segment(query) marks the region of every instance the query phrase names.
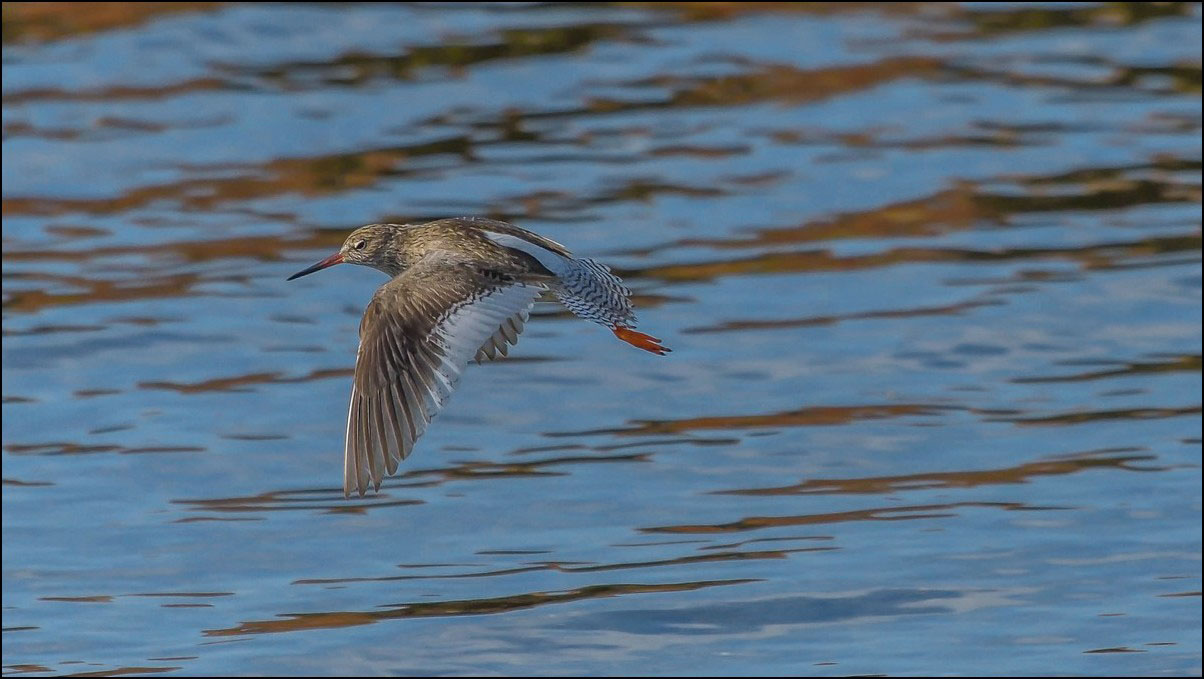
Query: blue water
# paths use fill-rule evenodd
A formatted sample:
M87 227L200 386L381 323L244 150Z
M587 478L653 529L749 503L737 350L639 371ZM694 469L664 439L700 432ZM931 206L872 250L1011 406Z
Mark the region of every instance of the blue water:
M214 5L97 9L5 3L3 59L3 662L5 675L243 674L706 675L990 674L1197 675L1201 672L1201 12L1199 4L740 5ZM509 219L612 265L634 289L642 326L675 350L663 358L636 351L553 305L539 306L510 359L473 368L398 475L365 499L342 499L342 439L359 316L382 276L346 266L287 283L285 277L335 250L352 227L379 221L418 222L457 214Z

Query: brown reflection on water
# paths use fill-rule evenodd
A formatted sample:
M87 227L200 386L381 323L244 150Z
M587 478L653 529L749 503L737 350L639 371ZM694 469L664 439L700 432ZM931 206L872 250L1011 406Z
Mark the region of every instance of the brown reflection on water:
M627 6L677 12L684 21L711 21L728 19L744 15L771 12L823 15L876 12L884 14L912 14L923 8L937 16L951 12L942 12L945 4L906 2L762 2L755 1L740 2L621 2L616 4Z
M682 333L703 333L736 331L834 325L845 321L892 318L905 318L929 316L955 316L985 306L997 306L1004 303L998 300L970 300L970 301L949 305L892 310L879 310L836 315L814 316L793 319L771 320L745 320L727 321L716 325L695 327L683 329Z
M1063 507L1033 506L1017 502L958 502L950 503L883 507L851 511L791 516L761 516L747 517L732 522L716 524L689 524L646 527L637 530L648 533L697 534L727 533L778 527L838 523L854 521L890 521L955 517L959 508L995 508L1011 511L1030 511L1067 509Z
M810 547L775 550L749 551L728 551L650 561L591 565L574 565L561 562L541 562L526 566L478 572L429 575L400 575L390 576L318 579L299 579L292 584L317 585L343 584L357 582L371 582L496 577L538 571L553 571L563 573L589 573L666 566L688 565L701 563L769 559L784 559L793 553L835 551L838 547Z
M138 86L118 85L100 88L68 91L52 88L36 88L3 95L2 100L5 105L12 105L45 100L58 101L99 101L129 99L163 99L196 92L225 88L224 82L215 78L198 78L161 86ZM82 130L70 128L37 128L23 121L4 123L3 138L27 136L55 139L79 140L88 138L88 134ZM101 118L94 125L100 129L111 128L138 131L147 131L147 126L170 130L169 126L129 119ZM199 126L207 123L193 123L185 126ZM217 122L226 122L223 118Z
M622 2L623 5L677 12L684 21L714 21L767 12L824 15L847 13L871 13L922 16L932 23L923 25L921 34L930 39L949 40L975 40L1013 33L1068 28L1112 28L1131 26L1166 17L1192 16L1194 2L1114 2L1092 6L1086 4L1063 6L1002 5L966 7L955 3L899 2L784 3L780 2Z
M834 536L818 535L806 535L802 536L790 536L763 538L754 538L731 543L715 544L699 547L700 550L733 549L749 544L768 542L793 541L804 540L832 540ZM696 541L681 541L684 542L698 542Z
M140 593L125 595L135 597L164 598L203 598L224 597L233 596L234 592L150 592L148 593Z
M362 514L372 509L423 504L424 500L410 499L390 499L388 491L432 487L451 481L503 479L523 477L540 477L563 476L570 473L547 468L565 465L648 462L650 453L554 457L520 462L502 463L473 461L442 468L409 470L382 483L382 492L348 501L343 497L342 488L327 488L272 491L250 496L204 499L174 499L171 503L185 506L193 511L228 513L282 511L324 511L328 513ZM216 517L186 517L175 521L181 523L212 520ZM86 452L112 452L107 449Z
M46 601L81 603L111 603L114 597L107 595L95 595L93 596L65 597L39 597L39 600Z
M193 296L200 285L218 283L249 284L250 275L204 275L193 273L160 274L156 271L127 268L123 278L114 280L29 272L5 272L5 280L46 281L58 286L74 288L79 292L53 292L42 289L7 290L3 308L7 311L35 312L58 306L120 301L129 302L159 298ZM280 260L295 251L338 247L346 235L344 230L314 231L301 239L270 236L249 236L200 241L181 241L141 246L105 246L71 250L5 248L3 257L6 264L17 262L34 262L91 261L105 258L139 255L151 261L168 256L172 261L194 263L216 260L250 258L262 260Z
M346 611L322 613L282 614L283 619L245 622L232 628L205 630L205 636L231 636L339 628L370 624L386 620L409 618L496 614L553 604L634 594L692 591L711 587L743 584L758 581L754 579L732 579L666 584L619 584L597 585L551 592L543 591L501 597L441 602L419 602L387 605L392 610L376 611Z
M1201 414L1202 410L1200 405L1175 408L1140 408L1088 411L1078 411L1038 417L987 419L990 421L1003 421L1025 426L1070 425L1102 420L1126 420L1159 419Z
M413 173L405 168L416 157L449 155L456 165L474 161L474 150L491 144L512 144L517 134L526 143L539 140L538 135L522 131L524 119L577 117L626 110L744 105L761 101L777 101L798 104L871 88L895 79L934 76L944 66L937 60L924 57L897 57L870 64L805 70L778 64L765 65L747 74L709 78L681 78L668 74L628 84L635 87L671 88L668 98L657 102L595 99L578 109L537 112L505 111L490 126L512 133L488 141L466 133L426 142L310 157L276 159L260 165L208 169L241 170L236 177L193 179L135 188L116 198L76 199L6 195L1 204L4 215L53 215L68 212L115 214L167 201L187 210L214 210L226 205L290 194L313 197L373 186L383 180ZM605 37L621 28L601 24L567 28L503 31L505 44L420 48L400 57L342 56L330 62L282 65L263 71L278 88L280 79L311 79L314 71L336 73L351 84L386 73L396 77L421 65L492 58L491 51L520 55L524 50L567 49ZM577 210L596 203L642 200L659 193L676 192L708 196L718 195L718 188L666 186L633 180L631 186L593 196L575 196L570 201ZM64 94L64 96L93 98L147 96L155 93L122 90ZM166 86L161 93L180 93L219 86L209 79ZM51 91L38 90L5 95L6 104L24 98L48 98L56 95ZM531 217L539 213L542 200L522 200ZM531 43L530 34L551 36ZM348 64L357 72L346 76Z
M107 670L92 671L59 675L65 677L114 677L125 676L133 674L156 674L183 669L179 666L153 667L126 666Z
M520 462L495 462L473 461L442 468L411 470L401 475L398 479L400 487L424 487L435 486L451 480L474 480L507 477L542 476L564 476L569 472L550 470L545 468L566 465L621 463L639 463L649 461L650 453L635 453L633 454L567 456L528 460Z
M731 416L713 416L659 421L655 420L637 421L633 427L569 432L558 432L544 434L551 437L583 436L601 434L612 434L621 436L684 433L698 430L762 428L804 426L827 426L848 424L855 421L885 419L901 417L937 415L950 410L963 410L959 407L922 404L885 404L881 405L846 406L820 406L765 415Z
M1025 86L1058 87L1084 92L1094 90L1141 92L1170 95L1197 94L1201 91L1201 66L1197 63L1181 62L1173 65L1152 67L1118 64L1106 59L1097 57L1081 58L1063 58L1056 61L1109 68L1110 74L1105 78L1094 78L1088 79L1026 74L1013 71L1001 71L973 68L951 68L962 76L976 81L983 80L1000 82L1012 87Z
M1202 372L1202 357L1198 354L1173 356L1163 361L1120 363L1123 367L1108 370L1092 371L1067 375L1051 376L1041 376L1014 378L1010 381L1016 383L1076 382L1155 373Z
M344 54L330 60L289 62L252 70L232 65L223 67L228 70L253 74L277 87L288 90L311 88L315 86L361 86L379 78L414 80L420 77L423 70L433 67L451 68L453 72L474 65L497 60L569 53L581 50L599 41L625 38L630 31L626 25L614 23L578 23L571 25L503 29L491 36L492 41L458 41L453 37L438 45L415 46L398 55L381 55L358 52Z
M361 152L332 154L309 157L276 159L260 165L238 166L242 173L233 177L191 179L134 188L115 198L80 199L37 197L5 197L0 205L5 215L55 215L70 212L84 212L92 214L120 214L166 201L186 210L211 211L234 204L289 194L314 197L373 186L383 179L406 174L403 167L408 159L451 154L459 162L471 156L471 147L489 142L470 142L467 136L458 135L432 141L366 150ZM194 170L229 169L234 168L189 168Z
M199 241L180 241L143 245L89 247L84 249L69 250L55 249L4 249L4 259L16 262L32 261L79 262L103 258L141 255L148 258L169 257L188 262L203 262L231 258L247 257L270 261L285 259L283 254L295 250L313 250L341 244L347 233L342 230L317 230L300 237L262 236L245 236ZM18 274L24 277L28 278L29 274Z
M1129 471L1165 471L1166 467L1137 467L1132 463L1154 460L1154 455L1129 455L1106 457L1086 457L1039 461L1006 468L952 472L933 472L905 475L843 479L813 479L796 484L776 487L715 491L714 494L759 496L764 495L855 494L872 494L893 493L901 491L946 488L968 488L984 485L1013 484L1027 483L1033 477L1066 475L1090 469L1111 468ZM1136 452L1138 448L1119 449L1114 452Z
M364 513L370 508L396 507L423 504L424 500L412 499L391 499L385 494L372 495L356 503L348 503L344 498L341 489L331 489L272 491L249 496L213 499L172 499L172 504L183 505L195 511L230 513L288 511L324 511L328 513ZM187 517L175 520L175 523L187 523L208 519L212 517Z
M44 487L56 485L54 483L45 481L26 481L19 479L5 477L2 482L4 486L23 487Z
M794 105L823 100L846 93L878 87L884 83L905 78L933 77L944 68L943 62L932 57L902 56L885 58L869 64L846 65L815 69L803 69L783 64L766 64L748 73L705 78L690 78L673 75L658 76L627 84L673 89L670 99L653 106L684 107L711 106L740 106L767 101L775 101ZM608 100L594 100L594 110L624 110L647 107L647 104L632 104Z
M788 227L758 228L750 236L718 239L685 238L657 247L632 251L644 255L682 246L702 246L719 249L767 247L853 238L880 239L925 237L976 228L985 223L1007 226L1014 218L1029 214L1065 211L1112 210L1161 203L1200 203L1200 185L1185 178L1182 173L1197 173L1202 169L1199 159L1164 157L1147 164L1094 168L1056 174L1002 178L1015 192L992 192L979 183L963 181L948 189L918 199L896 202L864 211L847 213ZM788 255L792 257L815 256L817 268L863 268L864 256L836 261L851 262L850 266L821 265L832 256L825 252L815 251ZM939 260L941 254L956 255L954 250L916 250L920 262ZM877 255L870 265L891 264L898 260L897 250ZM793 143L800 137L783 130L774 134L777 139ZM852 142L861 147L889 143L860 139ZM811 139L814 135L803 132L802 139ZM1030 251L1037 256L1047 251ZM1021 257L1026 251L1016 251Z
M26 663L5 665L4 664L5 674L16 674L36 672L53 672L50 668L42 665ZM35 627L27 629L41 629ZM13 629L26 629L24 628L12 628ZM10 628L4 628L6 632Z
M3 41L7 44L11 42L47 41L104 31L133 28L157 18L172 14L213 10L225 3L211 2L4 2L3 7Z
M305 375L294 377L286 377L278 372L252 374L221 378L215 378L194 383L154 382L139 382L138 387L142 389L175 391L184 394L196 394L214 392L244 392L253 391L252 386L266 384L301 383L337 377L350 377L353 373L353 369L349 368L314 369Z
M37 289L15 290L7 293L2 308L7 311L31 312L54 306L101 302L124 302L162 298L186 297L194 294L193 290L198 284L219 281L242 280L242 277L205 278L196 274L182 274L138 279L138 283L128 279L119 281L88 279L76 276L66 277L37 274L15 274L6 276L12 279L35 280L40 279L81 288L85 291L74 293L55 293Z
M1169 467L1139 466L1134 463L1157 459L1151 455L1115 455L1100 457L1101 453L1134 452L1141 449L1123 448L1104 451L1091 451L999 469L952 472L935 472L906 475L844 479L815 479L787 486L719 491L713 494L754 496L779 495L880 494L919 490L969 488L985 485L1020 484L1037 477L1066 475L1094 469L1110 469L1135 472L1164 471ZM667 525L638 529L646 533L697 534L736 532L786 526L840 523L852 521L888 521L954 517L961 508L995 508L1011 511L1059 510L1070 507L1035 506L1017 502L966 502L881 507L841 512L786 516L754 516L727 523Z
M970 30L939 34L946 39L977 39L1011 33L1064 28L1089 28L1131 26L1166 17L1191 16L1194 2L1114 2L1093 6L1086 5L1055 7L1029 6L975 7L973 11L958 7L954 15L962 22L969 24Z
M5 674L16 674L40 672L52 672L51 668L42 665L27 663L4 665ZM10 628L5 628L6 631ZM35 627L34 629L41 629Z
M18 444L8 444L4 446L4 450L9 453L19 455L23 454L36 455L72 455L96 453L141 454L160 453L179 453L202 452L207 450L203 447L193 446L144 446L130 447L112 444L98 445L85 445L71 442L53 441L53 442Z
M867 255L840 256L826 250L782 253L769 253L742 259L716 260L648 267L620 272L661 279L667 282L692 282L713 280L718 277L801 272L859 270L914 263L1027 261L1048 260L1075 262L1086 268L1110 268L1123 265L1122 260L1174 253L1192 253L1190 258L1173 260L1172 265L1198 261L1202 242L1200 234L1180 236L1154 236L1127 241L1116 241L1069 248L1043 247L981 249L914 247L889 249L879 253Z

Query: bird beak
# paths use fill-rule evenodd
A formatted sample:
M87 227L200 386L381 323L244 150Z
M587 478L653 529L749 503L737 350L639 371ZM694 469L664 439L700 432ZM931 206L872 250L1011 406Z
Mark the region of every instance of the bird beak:
M287 279L289 281L344 262L343 256L341 252L338 252L328 257L305 269L294 274Z

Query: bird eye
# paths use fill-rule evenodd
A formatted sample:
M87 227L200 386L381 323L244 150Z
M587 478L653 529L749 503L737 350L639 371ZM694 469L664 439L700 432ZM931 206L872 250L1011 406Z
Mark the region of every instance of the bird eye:
M357 250L363 250L366 245L366 241L364 240L360 240L353 246Z

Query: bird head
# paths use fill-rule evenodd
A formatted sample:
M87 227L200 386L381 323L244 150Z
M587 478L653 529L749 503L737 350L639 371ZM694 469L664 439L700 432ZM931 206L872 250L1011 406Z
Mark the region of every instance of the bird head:
M399 225L373 224L358 228L351 233L337 252L309 267L290 276L289 281L341 263L346 263L370 266L391 275L400 273L400 254L395 246L394 236L399 228Z

